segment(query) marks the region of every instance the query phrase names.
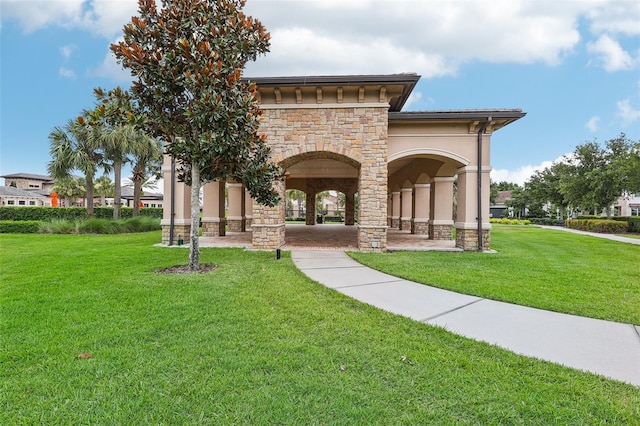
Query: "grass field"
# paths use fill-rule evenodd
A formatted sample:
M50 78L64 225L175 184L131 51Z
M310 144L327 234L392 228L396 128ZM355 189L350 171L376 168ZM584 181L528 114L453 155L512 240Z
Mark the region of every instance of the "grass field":
M555 311L640 325L640 246L531 226L515 226L493 225L491 246L498 253L485 253L399 252L382 254L350 253L355 259L373 268L407 279L467 294Z
M160 239L160 232L119 235L0 235L1 274L0 291L0 424L223 424L256 425L287 424L401 425L450 424L637 424L640 417L640 391L635 387L515 354L372 308L310 281L293 265L286 251L278 262L269 252L247 252L237 249L202 249L202 263L217 263L217 270L204 274L176 275L157 274L155 270L187 262L187 249L153 247ZM515 235L496 233L495 245L503 245Z

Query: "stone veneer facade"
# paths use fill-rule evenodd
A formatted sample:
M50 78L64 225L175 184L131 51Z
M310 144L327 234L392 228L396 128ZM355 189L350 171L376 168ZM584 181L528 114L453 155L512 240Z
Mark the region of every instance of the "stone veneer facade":
M261 133L266 135L272 150L272 156L277 163L282 164L293 158L303 159L307 156L351 160L360 165L358 186L359 198L358 239L359 249L363 251L386 251L387 171L386 165L387 155L387 139L388 105L382 104L378 107L343 107L289 108L265 109ZM271 208L255 204L253 212L253 244L255 248L278 247L284 243L284 210L284 202L278 206Z

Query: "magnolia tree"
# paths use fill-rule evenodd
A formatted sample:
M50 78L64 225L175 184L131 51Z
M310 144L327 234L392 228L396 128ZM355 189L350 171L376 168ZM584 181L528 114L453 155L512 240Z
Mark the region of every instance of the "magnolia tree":
M191 186L191 223L189 269L199 270L199 194L202 184L214 180L234 179L243 183L257 202L270 206L278 203L278 194L273 187L273 182L281 177L282 173L278 166L270 161L270 150L264 137L257 136L261 113L256 100L256 85L240 79L247 62L269 51L269 34L259 21L242 13L245 0L163 0L159 11L154 0L140 0L138 13L124 28L123 41L111 45L111 49L120 63L130 70L135 79L131 91L146 114L147 132L165 141L165 150L177 160L179 180Z

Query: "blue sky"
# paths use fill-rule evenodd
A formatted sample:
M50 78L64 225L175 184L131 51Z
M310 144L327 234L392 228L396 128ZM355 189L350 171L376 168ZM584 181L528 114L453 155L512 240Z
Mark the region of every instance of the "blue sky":
M531 173L575 149L576 145L594 139L602 143L624 131L632 140L640 140L640 2L633 0L565 0L420 1L248 0L245 12L261 20L272 34L271 52L246 68L246 76L417 73L422 77L404 110L434 110L500 108L521 108L527 116L492 135L492 179L522 183ZM129 87L130 79L107 50L137 9L136 0L65 0L59 1L1 0L0 175L22 172L44 174L49 160L49 133L94 105L93 88Z

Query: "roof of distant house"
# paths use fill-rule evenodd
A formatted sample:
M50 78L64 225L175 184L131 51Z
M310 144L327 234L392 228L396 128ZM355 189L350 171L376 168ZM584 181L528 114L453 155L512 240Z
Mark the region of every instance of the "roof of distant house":
M499 191L495 201L495 204L503 204L508 200L512 198L511 191Z
M0 176L1 177L7 179L16 179L20 178L25 179L39 180L46 181L53 181L53 180L50 176L46 175L33 174L29 173L17 173L13 174L5 175Z
M134 197L134 192L133 188L127 186L123 186L121 189L121 197L125 199L133 199ZM154 193L146 191L143 191L143 194L141 195L141 199L163 199L163 194Z
M33 191L27 191L22 189L16 188L9 186L0 186L0 196L7 197L7 196L14 197L42 198L44 196Z

